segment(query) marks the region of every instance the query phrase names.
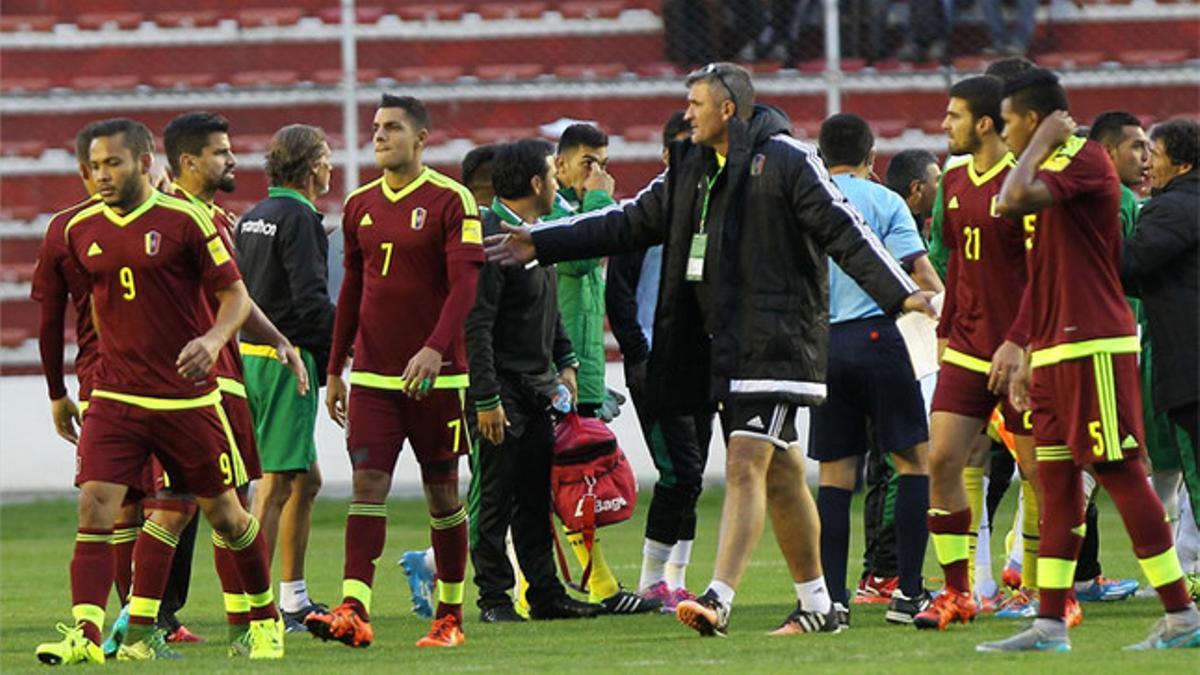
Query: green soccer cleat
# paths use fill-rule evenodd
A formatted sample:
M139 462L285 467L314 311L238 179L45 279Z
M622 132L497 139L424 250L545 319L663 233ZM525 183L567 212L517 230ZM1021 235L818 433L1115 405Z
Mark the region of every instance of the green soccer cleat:
M1054 635L1036 625L1032 625L1028 628L1007 639L997 641L981 643L976 646L976 651L983 653L995 653L1029 651L1040 651L1064 653L1070 651L1071 647L1064 628L1061 635Z
M160 628L155 628L148 636L130 644L122 644L117 652L117 661L173 660L183 658L180 654L169 647L165 641L166 631Z
M284 627L281 619L263 619L251 621L248 633L249 653L249 658L253 660L262 659L283 659L285 650L284 645Z
M130 616L128 603L121 610L113 624L109 636L102 645L103 650L106 658L115 658L118 650L123 642L128 630Z
M39 645L36 650L36 655L41 662L48 665L71 665L85 663L104 664L105 656L101 647L87 638L84 634L82 628L59 623L55 628L65 638L57 642L50 642Z
M236 658L247 657L251 654L250 635L250 631L247 629L240 631L236 636L231 636L227 650L227 655L231 658Z

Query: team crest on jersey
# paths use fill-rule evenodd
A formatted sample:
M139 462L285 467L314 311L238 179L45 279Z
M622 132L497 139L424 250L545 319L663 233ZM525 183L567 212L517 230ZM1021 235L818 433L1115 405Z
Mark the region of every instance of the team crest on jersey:
M750 176L758 176L762 175L765 166L766 158L764 154L760 153L755 155L751 163L750 172Z
M148 256L155 256L159 251L161 245L162 237L160 233L155 230L150 230L145 235L145 251Z
M411 226L413 230L422 230L426 221L427 211L424 207L417 207L412 212Z

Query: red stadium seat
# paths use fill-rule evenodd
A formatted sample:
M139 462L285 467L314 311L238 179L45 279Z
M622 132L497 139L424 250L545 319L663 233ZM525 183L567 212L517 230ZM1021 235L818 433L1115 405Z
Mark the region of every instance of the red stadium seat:
M305 14L305 10L300 8L279 7L281 8L260 8L239 10L235 15L239 26L246 27L285 26L296 24Z
M510 3L489 3L478 6L476 10L482 18L489 20L535 19L540 17L547 10L548 6L546 2L512 2Z
M409 66L395 69L392 73L393 78L398 82L443 83L453 81L464 75L464 69L460 66Z
M272 139L272 134L237 134L232 138L235 152L265 152L269 146Z
M425 145L428 147L438 146L446 143L451 139L451 135L447 131L439 129L435 129L430 131Z
M187 73L185 74L165 74L153 75L149 77L150 84L157 88L165 89L176 88L186 89L211 87L216 81L216 76L210 73Z
M160 26L170 28L189 28L214 26L218 24L222 17L221 12L214 10L196 10L194 11L173 11L157 13L153 18L154 22Z
M881 119L868 122L876 136L883 138L895 138L901 136L910 126L906 120L900 119Z
M55 84L51 78L45 77L11 77L7 75L0 77L0 92L6 93L21 92L30 93L43 92L52 88Z
M0 32L49 32L53 29L57 21L54 15L6 15L0 17Z
M963 56L955 57L952 62L953 67L956 71L963 72L982 72L993 59L982 55L967 55ZM1038 62L1041 63L1041 57L1038 57Z
M564 18L582 18L586 19L605 18L617 18L624 9L626 4L623 0L579 0L560 3L559 11Z
M34 139L25 139L27 140L7 141L0 145L0 155L8 157L19 157L36 158L41 156L47 147L46 143L40 140Z
M457 3L451 4L428 4L406 5L396 8L397 13L404 21L459 21L466 12L466 5Z
M530 63L522 64L490 64L477 67L474 72L475 76L482 80L493 81L508 81L532 79L544 73L545 69L542 64Z
M798 120L793 122L793 128L801 137L809 139L816 139L819 135L820 128L822 124L823 120Z
M35 266L35 262L19 262L17 263L6 263L0 270L0 281L19 283L24 283L32 280Z
M1128 50L1117 53L1117 59L1120 63L1128 65L1162 65L1178 63L1185 61L1190 57L1188 51L1183 49L1146 49L1142 50Z
M661 142L661 138L662 130L660 126L654 125L635 125L625 128L622 132L622 137L628 142Z
M230 83L239 86L285 86L293 84L298 80L297 72L290 70L251 70L234 73L230 78Z
M119 74L117 75L88 75L72 77L69 81L71 88L82 90L126 90L136 88L140 82L139 76L132 74Z
M934 135L942 135L946 133L942 128L943 118L939 117L940 118L932 118L923 120L919 125L921 130L927 134Z
M32 333L29 330L21 328L13 328L5 327L0 330L0 347L7 348L19 348L29 339L33 337Z
M375 24L388 12L384 7L376 6L371 6L363 7L355 6L355 22L358 24ZM321 10L318 15L322 21L327 24L341 24L342 8L334 6Z
M634 70L639 75L645 77L676 78L681 74L679 69L674 64L667 62L653 62L637 65Z
M554 73L557 78L570 80L581 79L614 79L626 71L625 66L620 63L597 63L595 64L566 64L555 67Z
M331 85L337 85L342 82L343 72L342 68L323 68L315 71L307 78L316 84Z
M471 130L470 139L475 145L481 145L511 141L518 139L537 135L535 131L525 127L484 127Z
M1103 51L1085 51L1083 52L1050 52L1036 56L1036 60L1039 65L1047 68L1058 69L1090 68L1101 65L1107 58Z
M80 14L74 21L79 28L86 30L119 29L128 30L137 28L143 20L144 15L138 12L92 12Z

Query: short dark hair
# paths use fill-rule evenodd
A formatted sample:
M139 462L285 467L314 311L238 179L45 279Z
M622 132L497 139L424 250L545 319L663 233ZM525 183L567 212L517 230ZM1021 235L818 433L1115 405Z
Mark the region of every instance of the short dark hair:
M1059 82L1058 76L1052 71L1042 68L1033 68L1023 72L1005 83L1004 97L1011 99L1011 105L1016 112L1021 113L1032 111L1038 113L1039 117L1044 118L1057 110L1068 111L1068 99L1065 91Z
M501 146L497 149L493 167L492 182L496 195L505 199L520 199L532 194L531 179L536 176L545 176L548 170L546 157L554 155L554 146L548 141L538 138L525 138Z
M384 93L381 98L380 108L400 108L406 113L417 129L431 129L431 120L429 112L422 101L412 96L401 96Z
M1012 56L999 59L990 63L984 71L984 75L995 77L1006 83L1021 74L1037 67L1032 61L1024 57L1018 56Z
M95 136L94 128L100 123L96 122L90 122L80 129L75 136L75 153L77 161L82 164L88 165L90 161L90 145Z
M675 140L676 136L685 131L690 130L691 126L686 119L684 111L676 111L669 117L664 126L662 131L663 141L663 146L665 147Z
M1150 133L1150 139L1156 143L1161 140L1166 154L1172 163L1176 165L1190 164L1194 171L1200 164L1200 123L1190 119L1173 119L1153 126Z
M685 83L688 88L699 82L705 82L730 100L734 102L737 116L744 120L750 119L753 113L755 98L755 91L749 71L742 67L728 62L713 62L687 75Z
M953 98L959 98L966 102L967 107L976 122L983 117L990 117L997 134L1003 130L1004 123L1000 113L1004 84L999 78L987 75L966 78L954 84L950 89L949 96Z
M493 144L489 144L476 147L470 150L464 157L461 163L461 169L462 183L465 185L469 184L476 172L487 165L493 163L496 155L497 145Z
M818 142L821 155L827 166L857 166L866 161L874 145L874 136L867 122L857 115L850 113L839 113L829 117L821 125Z
M127 118L113 118L94 123L91 127L92 140L101 137L105 137L123 134L125 146L129 149L135 158L143 154L153 154L155 148L153 135L147 126L140 122ZM90 140L89 142L89 158L90 156Z
M276 187L287 185L303 185L313 165L325 150L327 143L325 134L320 127L301 124L292 124L279 129L272 138L265 157L266 170L270 185Z
M587 123L576 123L567 127L560 136L557 147L557 155L579 147L599 148L608 147L609 139L605 133L595 126Z
M895 155L889 163L886 173L886 185L903 198L907 199L910 195L912 182L916 180L924 181L928 175L929 166L938 164L938 160L932 152L921 149L906 149Z
M1094 119L1087 136L1090 139L1106 145L1119 143L1123 134L1123 128L1127 126L1141 127L1141 122L1137 117L1125 111L1107 111L1100 114Z
M164 147L169 165L173 173L177 176L181 173L180 160L182 154L199 155L207 145L211 134L219 132L228 133L231 124L226 118L216 113L202 111L185 113L171 120L163 130Z

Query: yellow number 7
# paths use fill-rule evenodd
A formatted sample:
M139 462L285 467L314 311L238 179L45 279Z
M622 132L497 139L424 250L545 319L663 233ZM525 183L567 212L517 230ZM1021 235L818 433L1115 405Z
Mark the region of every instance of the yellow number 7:
M389 272L391 259L394 245L392 242L381 242L380 247L384 252L384 260L382 265L381 274L383 276L387 276Z
M459 454L460 444L462 420L457 418L447 422L447 426L451 430L453 438L452 454Z

